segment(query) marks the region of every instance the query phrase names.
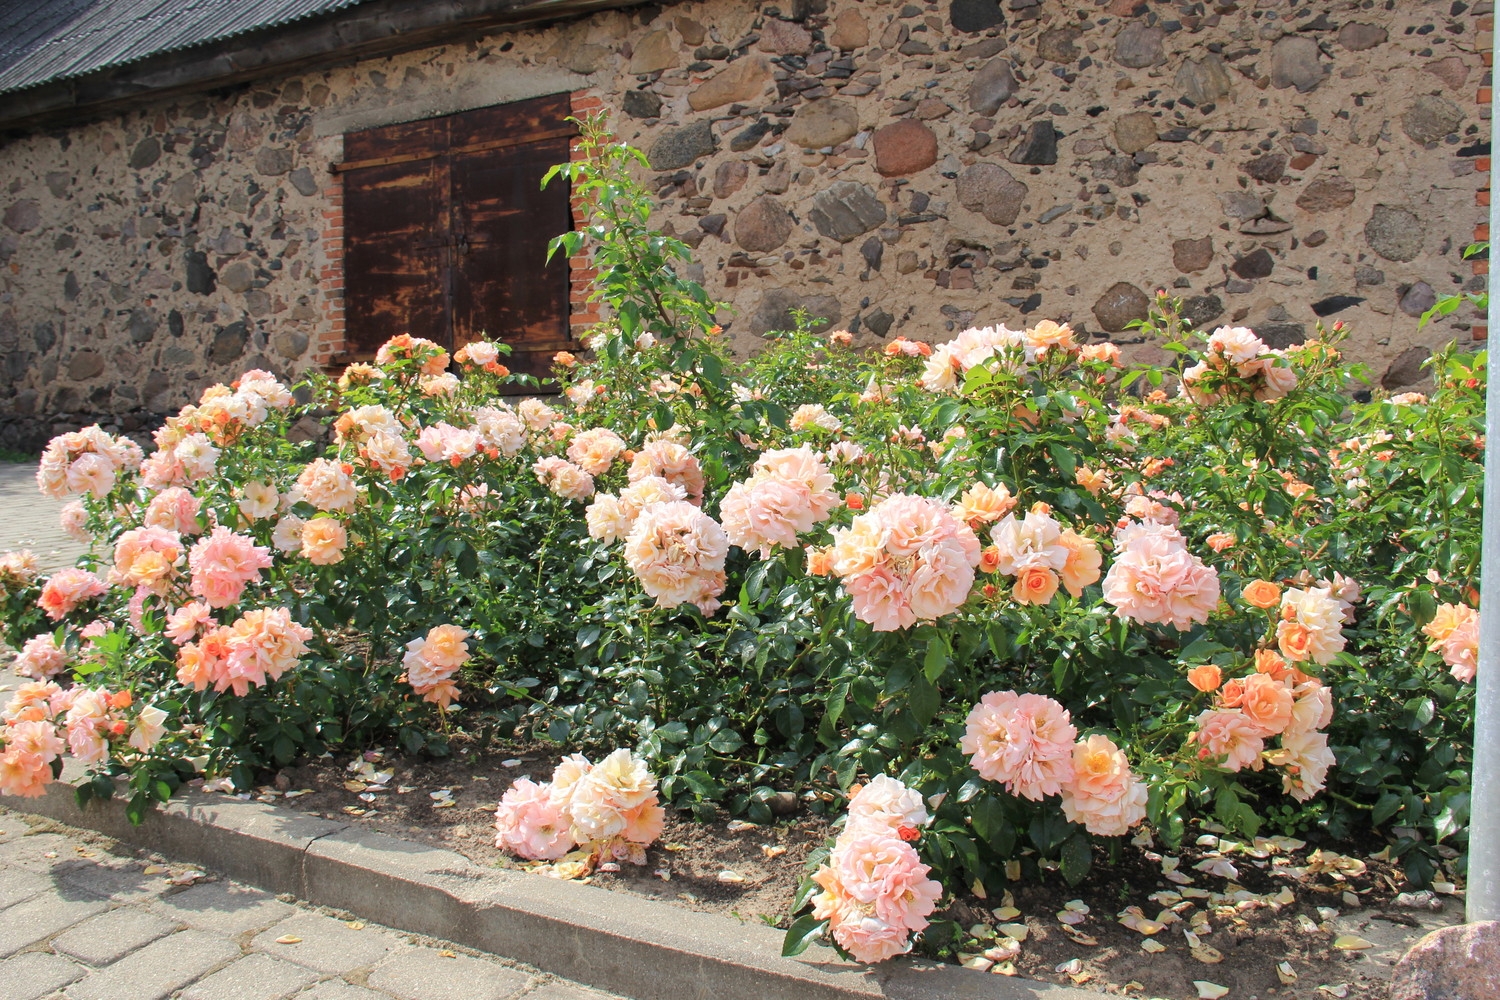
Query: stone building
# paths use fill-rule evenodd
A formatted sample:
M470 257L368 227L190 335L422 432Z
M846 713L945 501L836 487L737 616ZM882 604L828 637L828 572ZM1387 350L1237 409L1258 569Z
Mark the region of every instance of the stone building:
M798 305L873 344L897 335L941 341L967 325L1052 318L1121 343L1157 286L1183 296L1202 324L1248 323L1277 346L1300 340L1320 317L1352 324L1351 352L1371 363L1375 384L1412 385L1428 349L1471 332L1466 311L1419 331L1416 318L1437 294L1482 287L1483 266L1461 260L1487 204L1490 2L1398 0L1177 0L703 0L649 4L587 0L58 0L0 6L0 338L6 391L0 393L0 447L34 447L56 430L97 419L138 430L249 366L285 373L355 357L398 328L459 342L484 332L544 355L595 320L581 260L542 266L540 245L570 224L565 190L538 191L534 172L568 154L564 115L604 108L620 136L648 152L661 225L695 247L694 276L726 304L721 320L747 352Z

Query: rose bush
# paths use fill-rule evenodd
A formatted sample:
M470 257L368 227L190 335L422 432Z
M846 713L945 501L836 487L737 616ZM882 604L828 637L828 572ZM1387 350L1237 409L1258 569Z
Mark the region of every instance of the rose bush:
M0 558L0 598L27 685L5 709L0 789L38 794L68 751L94 768L85 798L128 777L133 817L199 774L250 787L257 773L307 755L393 736L409 751L443 752L450 728L548 738L571 748L635 747L609 765L635 781L631 795L573 800L540 786L512 789L500 831L514 849L541 858L585 844L631 853L660 825L655 805L766 818L778 790L828 811L862 778L912 792L911 821L891 832L850 821L793 930L797 946L824 930L853 954L897 954L929 918L933 884L993 886L1052 863L1073 881L1087 873L1096 839L1148 824L1171 845L1197 815L1239 832L1387 825L1417 879L1464 843L1476 569L1484 357L1438 356L1433 394L1350 403L1359 375L1338 354L1339 328L1276 351L1243 327L1191 332L1164 294L1146 326L1182 360L1175 368L1125 366L1113 344L1081 344L1066 324L966 329L937 346L898 337L876 352L856 351L849 333L782 332L750 360L734 359L712 325L712 302L670 269L688 250L646 226L650 205L625 172L636 153L589 132L585 159L561 167L601 221L557 245L593 251L616 322L595 332L588 356L559 355L552 399L515 398L538 387L505 369L503 343L474 343L457 352L398 336L369 363L287 387L263 371L211 389L156 432L152 454L94 427L53 441L37 473L43 492L73 498L64 521L94 542L83 566L41 579L23 554Z

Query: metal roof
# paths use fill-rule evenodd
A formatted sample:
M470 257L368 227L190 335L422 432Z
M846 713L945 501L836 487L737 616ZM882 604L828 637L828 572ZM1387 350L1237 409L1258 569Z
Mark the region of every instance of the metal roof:
M0 0L0 95L83 75L116 66L356 6L367 0Z

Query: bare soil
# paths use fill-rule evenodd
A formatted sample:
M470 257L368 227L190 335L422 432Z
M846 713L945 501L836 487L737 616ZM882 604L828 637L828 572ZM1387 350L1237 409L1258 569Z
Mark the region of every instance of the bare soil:
M1391 967L1409 945L1432 928L1461 921L1461 904L1453 897L1432 897L1429 908L1396 905L1404 880L1398 867L1373 857L1381 844L1327 846L1321 866L1311 845L1289 851L1273 846L1249 853L1206 840L1177 852L1179 881L1166 877L1162 849L1123 843L1116 861L1099 851L1088 879L1071 888L1056 871L1012 886L1015 916L1000 908L1008 901L962 893L934 918L956 921L966 931L950 944L959 957L980 955L997 941L991 929L1002 923L1025 924L1027 932L1013 970L1027 978L1144 998L1196 1000L1200 981L1229 988L1224 1000L1386 1000ZM427 759L369 753L362 758L332 757L284 770L256 795L294 808L455 851L484 866L521 869L528 866L494 847L493 814L500 797L517 777L548 780L560 755L553 745L514 745L467 749L460 739L451 758ZM724 819L703 823L670 811L663 837L647 851L647 864L593 873L590 883L698 910L783 926L809 854L832 834L827 819L804 811L765 826ZM1151 919L1173 907L1182 920L1148 936L1123 926L1117 917L1133 905ZM367 763L376 771L394 770L384 792L361 791L354 770ZM1058 920L1069 904L1078 912L1087 907L1085 919L1072 927ZM1194 865L1228 861L1236 874L1195 870ZM1336 948L1339 938L1361 938L1369 947ZM1288 962L1296 981L1284 982L1277 965ZM1156 954L1141 948L1148 939L1165 947ZM1199 933L1199 951L1182 931ZM1326 858L1347 858L1359 864L1329 863Z

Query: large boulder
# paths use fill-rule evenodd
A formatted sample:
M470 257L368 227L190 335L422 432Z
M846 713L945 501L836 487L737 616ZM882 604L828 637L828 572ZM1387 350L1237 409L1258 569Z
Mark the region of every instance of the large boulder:
M1390 1000L1492 1000L1500 995L1500 921L1479 921L1473 923L1443 928L1421 938L1396 965L1391 983Z

